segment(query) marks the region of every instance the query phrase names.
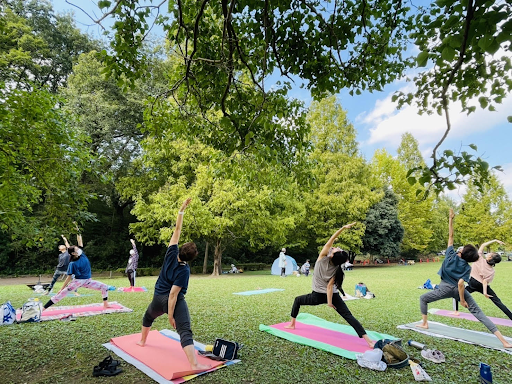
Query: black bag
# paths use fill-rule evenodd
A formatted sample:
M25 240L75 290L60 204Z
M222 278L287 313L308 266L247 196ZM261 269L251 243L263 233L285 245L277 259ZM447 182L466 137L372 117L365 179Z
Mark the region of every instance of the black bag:
M384 339L376 341L374 348L378 348L383 350L383 355L382 360L386 363L389 368L393 368L397 369L402 368L409 365L409 357L407 353L401 348L401 340L396 340Z
M227 360L233 360L238 358L237 354L238 350L243 346L240 344L223 339L217 338L214 343L212 353L216 356L222 359Z

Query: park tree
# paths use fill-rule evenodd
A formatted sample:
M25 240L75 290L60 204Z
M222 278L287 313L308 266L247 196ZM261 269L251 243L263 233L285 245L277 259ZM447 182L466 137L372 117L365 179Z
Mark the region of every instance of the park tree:
M65 86L67 78L71 72L80 54L95 50L101 50L101 44L82 32L77 28L71 15L64 15L55 13L51 3L46 0L7 0L0 6L6 20L5 27L5 34L2 38L10 48L8 61L0 61L0 70L12 87L28 90L32 87L42 88L47 87L50 92L57 93L60 87Z
M385 188L383 198L369 209L364 223L366 228L363 239L363 243L362 252L389 258L397 257L400 252L400 245L402 241L404 230L398 217L398 199L394 192L389 188Z
M171 237L177 208L187 196L193 199L184 221L183 241L205 239L214 249L214 275L221 273L223 251L230 242L245 240L252 251L271 246L278 247L285 243L291 231L295 229L298 217L304 217L304 207L300 201L298 189L285 167L268 163L258 163L256 158L250 159L246 156L236 156L228 158L220 151L195 141L187 141L170 136L158 139L148 138L143 142L144 154L136 160L133 173L121 180L120 189L125 197L136 201L132 213L139 219L130 226L139 241L149 244L168 241Z
M446 249L448 240L448 220L450 208L457 212L456 203L449 197L443 194L442 194L434 198L431 212L430 213L427 226L432 229L432 234L431 239L427 247L427 251L437 254L439 252Z
M380 150L376 151L372 160L373 171L383 185L389 184L394 192L398 197L398 211L399 219L404 229L401 252L415 254L426 250L431 239L432 235L432 230L428 225L432 204L432 198L420 200L416 192L416 187L407 181L406 176L410 165L421 159L421 155L417 149L417 141L414 145L415 139L409 134L405 134L402 139L402 142L398 150L398 157L394 158L384 150Z
M292 78L296 79L318 99L346 88L356 94L364 90L375 91L403 76L409 68L417 68L413 80L418 91L395 95L400 104L409 103L417 105L420 112L445 114L447 124L446 132L432 151L432 166L421 166L421 177L415 178L423 188L424 196L432 190L437 192L465 182L472 175L478 188L489 179L489 163L470 153L455 153L449 149L441 151L441 146L451 127L448 108L451 102L460 101L464 110L471 114L477 106L493 110L512 89L510 57L504 54L512 40L512 6L509 2L441 0L426 2L420 6L407 2L388 0L349 2L336 0L314 1L305 0L268 2L228 1L203 1L195 2L169 1L144 3L130 0L98 1L104 15L95 20L100 26L109 18L116 19L110 52L103 52L108 61L109 72L115 76L128 75L132 80L143 75L145 68L144 54L140 49L154 24L159 24L167 33L171 49L181 61L167 96L172 95L186 112L186 105L191 102L206 110L214 108L225 117L221 124L210 127L209 134L214 137L225 131L232 131L228 147L240 149L250 145L272 146L274 136L270 133L279 127L267 119L261 119L262 125L253 124L265 110L268 77L277 73L286 79L283 89L286 93ZM246 84L239 73L248 73L247 80L259 90L251 94L240 92L242 84ZM419 50L409 48L412 40ZM160 14L165 5L170 12ZM478 96L478 105L472 102Z
M455 226L455 241L459 244L480 244L493 239L498 239L510 244L512 240L512 204L503 186L497 177L493 176L490 183L481 192L473 183L469 183L467 190L463 197L461 204L456 217Z
M25 246L53 247L57 235L71 228L71 221L62 218L87 218L86 205L90 192L80 184L82 172L90 171L93 160L84 143L86 138L72 128L71 119L63 110L56 106L62 101L47 91L34 89L30 91L10 89L1 86L0 91L3 95L3 101L0 105L0 230L10 236L12 247L19 249Z
M309 158L312 168L311 172L314 185L310 191L305 193L305 199L308 213L302 227L313 237L312 242L317 246L323 245L337 228L354 221L362 222L348 231L344 231L338 240L339 246L348 250L352 261L361 247L364 228L363 222L370 207L381 198L381 193L373 190L372 180L369 167L365 160L359 152L355 129L348 120L346 113L333 95L318 102L313 102L309 110L307 121L311 127L310 139L312 148Z

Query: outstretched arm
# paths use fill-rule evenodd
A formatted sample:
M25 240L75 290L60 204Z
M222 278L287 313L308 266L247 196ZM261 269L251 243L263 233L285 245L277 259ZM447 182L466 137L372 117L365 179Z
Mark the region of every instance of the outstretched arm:
M191 198L187 198L183 203L177 216L175 230L170 241L169 246L174 245L179 243L179 240L181 233L184 212L187 207L190 203L191 202Z
M136 269L138 265L138 261L139 255L137 249L136 244L134 239L130 239L131 245L132 243L132 248L134 251L134 265Z
M455 216L453 209L450 209L449 216L449 230L448 243L448 247L453 246L454 233L453 226L453 220Z
M80 230L76 222L72 222L76 225L75 226L77 233L77 245L81 248L83 248L83 241L82 236L80 232Z
M497 242L498 243L501 245L504 245L505 243L499 240L495 239L484 243L480 246L479 251L478 249L479 254L483 254L483 253L485 249L486 248L493 243Z
M67 249L68 247L69 249L70 245L67 239L64 235L61 235L62 238Z
M341 233L343 231L350 228L356 224L356 222L355 222L348 224L337 230L331 237L324 246L319 255L318 259L320 259L326 256L327 256L328 253L334 242Z

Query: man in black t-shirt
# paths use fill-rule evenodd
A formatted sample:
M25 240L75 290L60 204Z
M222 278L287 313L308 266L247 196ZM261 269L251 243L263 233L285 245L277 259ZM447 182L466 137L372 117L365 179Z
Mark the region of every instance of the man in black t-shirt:
M192 199L188 198L182 205L177 217L175 230L169 244L159 276L155 285L154 296L143 317L141 339L137 344L144 347L152 324L157 317L167 313L170 323L177 331L180 336L180 342L190 364L192 370L205 370L212 367L197 362L190 322L190 317L185 297L187 291L190 273L190 268L187 262L194 260L198 253L196 245L192 242L184 244L181 248L177 248L181 232L184 212Z

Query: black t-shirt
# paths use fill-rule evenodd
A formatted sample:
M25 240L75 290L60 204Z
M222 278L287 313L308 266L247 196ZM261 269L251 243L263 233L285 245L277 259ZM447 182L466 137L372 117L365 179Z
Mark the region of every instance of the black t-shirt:
M190 271L189 265L185 262L179 262L178 259L179 249L177 244L168 247L164 260L164 262L155 286L155 295L168 295L173 285L178 286L182 288L179 294L180 299L186 294L188 286Z

